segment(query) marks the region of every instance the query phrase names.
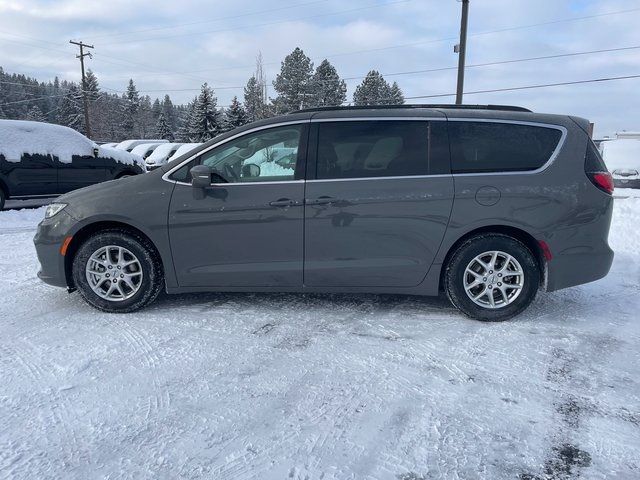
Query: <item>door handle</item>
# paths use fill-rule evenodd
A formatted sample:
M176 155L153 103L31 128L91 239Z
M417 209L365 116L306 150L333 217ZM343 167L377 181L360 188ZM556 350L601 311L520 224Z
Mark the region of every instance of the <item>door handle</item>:
M287 207L296 205L298 203L293 200L286 198L281 198L281 199L274 201L269 202L270 207L271 206L278 207Z
M307 205L327 205L339 201L335 198L328 196L322 196L315 199L307 199L306 202Z

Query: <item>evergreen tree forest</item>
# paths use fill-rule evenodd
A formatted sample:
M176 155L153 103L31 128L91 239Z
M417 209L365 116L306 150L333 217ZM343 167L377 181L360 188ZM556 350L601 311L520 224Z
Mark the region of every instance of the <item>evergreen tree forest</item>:
M253 121L305 108L345 105L348 101L346 83L332 64L326 59L316 66L301 48L296 48L282 60L280 71L272 82L274 98L267 97L267 87L260 56L256 72L246 82L241 100L235 95L229 105L220 106L215 91L207 82L200 87L200 91L187 105L174 104L169 94L154 99L140 91L131 78L121 93L101 87L98 76L90 69L86 72L86 90L93 141L115 142L132 138L163 138L171 141L192 142L204 142L220 134ZM59 78L43 81L17 73L6 72L0 66L0 119L12 119L54 123L70 127L85 134L82 83ZM371 70L354 91L352 103L356 105L391 105L404 103L404 94L396 82L389 84L377 70Z

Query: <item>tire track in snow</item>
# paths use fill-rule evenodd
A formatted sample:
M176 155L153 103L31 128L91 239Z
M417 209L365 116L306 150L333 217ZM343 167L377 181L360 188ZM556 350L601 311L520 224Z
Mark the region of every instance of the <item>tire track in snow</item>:
M46 392L44 404L39 403L39 413L43 413L43 425L48 440L55 439L69 461L70 466L78 466L81 456L81 449L74 425L78 424L79 419L66 395L54 386L60 380L50 371L46 371L41 367L39 361L45 357L37 354L33 345L27 341L18 339L13 341L13 346L6 345L0 345L0 352L8 358L14 358L19 365L27 372L33 383L34 389L40 394ZM26 457L25 462L31 460Z
M158 373L158 366L160 361L155 348L149 342L139 328L132 326L126 319L117 319L112 322L120 328L115 329L119 335L123 338L132 349L135 356L139 356L150 374L152 381L154 393L148 397L145 412L145 420L158 416L159 412L169 407L170 403L170 397L168 389L160 384Z

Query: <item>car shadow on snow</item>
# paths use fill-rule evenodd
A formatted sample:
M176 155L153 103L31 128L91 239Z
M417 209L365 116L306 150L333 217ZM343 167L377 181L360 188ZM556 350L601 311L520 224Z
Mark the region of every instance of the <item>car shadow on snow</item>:
M326 310L360 313L364 312L383 314L388 312L396 315L409 314L416 314L465 318L449 302L445 296L431 297L394 294L343 294L329 293L325 294L317 293L277 293L214 292L210 293L163 294L151 305L145 310L150 311L166 310L167 308L181 310L210 310L219 306L258 309L272 309L276 311L289 310L293 311L300 310L307 312L311 309Z

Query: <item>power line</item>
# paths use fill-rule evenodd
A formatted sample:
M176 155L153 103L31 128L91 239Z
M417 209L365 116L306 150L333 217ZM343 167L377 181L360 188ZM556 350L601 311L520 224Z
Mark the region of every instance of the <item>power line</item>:
M181 37L215 33L264 27L274 25L296 21L313 19L365 10L409 2L413 0L393 0L393 1L382 3L378 3L366 6L339 11L302 17L286 19L258 24L243 26L226 28L217 30L193 32L162 36L157 36L137 39L136 42L143 42L164 39L177 38ZM104 44L100 46L107 46L127 43L130 41L118 41Z
M325 3L330 0L315 0L309 2L301 3L275 8L271 8L264 10L257 11L241 14L205 20L152 28L102 34L90 36L93 39L117 36L119 36L163 30L185 27L186 26L198 25L207 23L211 23L244 17L279 11L321 3Z
M640 74L636 75L632 75L591 79L543 84L538 84L514 87L469 91L464 91L464 95L513 91L551 87L571 85L592 83L628 79L640 78ZM404 97L407 99L417 99L434 98L451 96L455 96L457 93L448 93L446 94L424 95Z

